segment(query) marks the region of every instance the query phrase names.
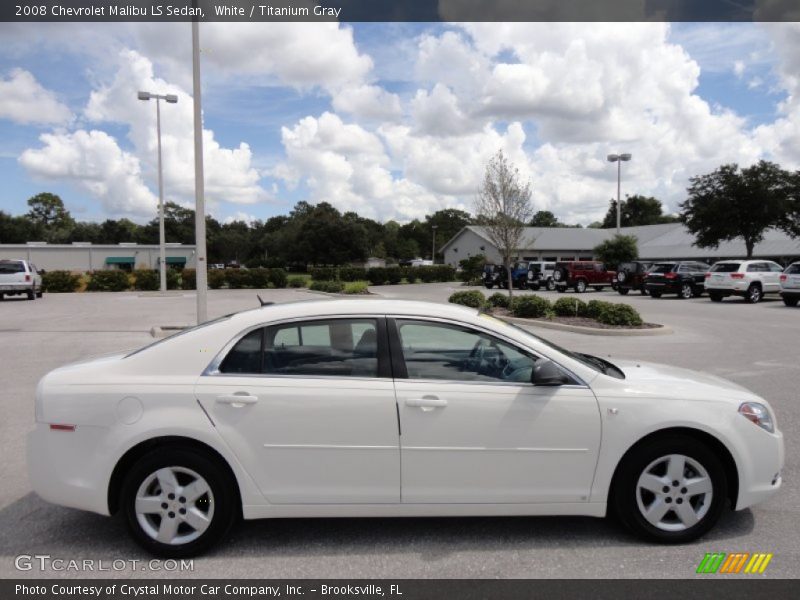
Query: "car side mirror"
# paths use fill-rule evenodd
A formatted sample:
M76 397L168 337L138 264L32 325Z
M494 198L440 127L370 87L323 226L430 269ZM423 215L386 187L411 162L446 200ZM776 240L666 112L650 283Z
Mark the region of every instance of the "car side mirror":
M552 361L546 358L542 358L537 360L534 364L532 372L531 381L535 386L557 386L569 384L571 379Z

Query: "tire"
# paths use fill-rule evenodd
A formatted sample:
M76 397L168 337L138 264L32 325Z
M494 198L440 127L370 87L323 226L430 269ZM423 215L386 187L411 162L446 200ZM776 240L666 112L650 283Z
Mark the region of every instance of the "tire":
M531 284L528 287L533 290L536 291L540 290L541 286L539 282L535 282Z
M37 292L36 294L37 298L42 298L43 296L43 290L40 288Z
M627 273L625 271L621 271L617 273L617 277L616 278L619 283L623 283L626 281L627 277Z
M221 540L234 524L240 513L240 503L234 478L220 461L194 449L181 446L162 446L146 454L135 463L125 476L121 492L121 506L130 532L135 541L150 553L161 557L182 558L199 555ZM179 494L193 484L207 490L193 501ZM137 512L137 495L143 505L154 512ZM178 486L176 494L163 494L170 488L160 482ZM178 523L176 528L166 528L161 533L161 524L166 520L167 524ZM160 534L172 537L172 544L155 538ZM141 498L154 498L148 503L142 502ZM197 527L189 524L192 519Z
M552 291L556 288L555 283L553 279L552 278L548 278L546 284L546 288L548 291Z
M639 291L642 296L647 296L648 294L648 292L645 286L642 286Z
M493 284L489 283L484 284L484 285L486 289L491 289L493 288Z
M621 295L626 295L629 293L630 289L628 288L617 287L617 292Z
M586 291L587 287L586 281L582 280L578 280L575 284L574 289L576 293L583 293Z
M559 286L555 288L558 293L563 293L566 291L566 287L564 286Z
M1 293L0 294L0 301L3 301L5 298L5 294Z
M32 289L26 292L26 293L28 300L35 300L37 296L36 295L35 291L32 287Z
M719 293L710 291L709 293L709 297L711 301L716 302L720 302L723 300L723 296Z
M596 286L594 289L599 292L603 291L605 286Z
M747 303L754 304L759 302L763 298L763 294L760 286L754 283L749 286L745 296L745 300Z
M648 294L653 298L657 298L656 299L660 298L662 294L661 292L653 291Z
M677 296L681 299L687 299L691 298L694 294L693 287L690 283L683 283Z
M690 436L675 434L648 441L627 454L620 463L612 485L611 508L618 518L635 534L647 540L662 543L687 543L699 538L713 527L721 515L728 499L728 484L722 460L704 443ZM683 485L690 479L701 479L688 485ZM657 512L647 515L648 510ZM692 487L697 493L692 495Z
M789 298L784 296L783 299L784 304L788 307L796 307L800 298L792 297L794 298Z

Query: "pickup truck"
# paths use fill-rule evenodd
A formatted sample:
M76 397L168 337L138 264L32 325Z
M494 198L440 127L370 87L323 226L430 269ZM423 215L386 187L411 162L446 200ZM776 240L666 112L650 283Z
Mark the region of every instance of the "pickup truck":
M42 278L34 265L24 260L0 260L0 301L6 296L15 295L27 295L29 300L42 297Z

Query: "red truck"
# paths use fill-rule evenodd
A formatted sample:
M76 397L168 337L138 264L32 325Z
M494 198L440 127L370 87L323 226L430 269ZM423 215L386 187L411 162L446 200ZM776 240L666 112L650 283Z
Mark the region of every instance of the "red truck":
M576 293L583 293L590 287L599 291L607 286L614 287L616 272L607 269L603 263L598 261L569 261L565 262L556 262L553 278L557 292L564 292L571 287Z

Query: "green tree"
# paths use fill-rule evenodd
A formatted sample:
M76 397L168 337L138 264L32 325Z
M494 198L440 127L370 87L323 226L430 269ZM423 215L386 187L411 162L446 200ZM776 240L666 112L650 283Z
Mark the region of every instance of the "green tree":
M594 248L594 253L598 260L602 261L609 269L616 269L620 263L632 261L638 259L638 248L636 236L616 235L613 238L606 240Z
M433 242L433 227L436 226L436 246L438 255L438 248L455 236L460 230L473 222L473 217L467 212L462 210L451 208L437 211L431 215L427 215L425 219L425 224L429 233L428 242L429 247Z
M723 165L712 173L690 178L689 198L681 204L681 219L689 231L696 236L695 246L706 248L716 248L722 242L741 238L744 242L748 259L752 257L754 246L763 240L765 231L771 228L781 228L792 236L800 233L796 176L782 169L776 164L763 160L756 164L741 170L736 164Z
M35 226L39 227L46 241L53 243L66 241L75 222L59 196L45 191L28 199L27 203L30 209L26 216Z
M0 210L0 243L9 244L20 244L35 240L41 240L43 236L42 227L34 223L26 216L12 216Z
M544 211L540 210L534 214L533 218L530 220L529 225L535 227L561 227L562 225L551 211Z
M662 203L655 198L638 195L632 195L621 201L621 226L625 227L677 222L679 218L669 215L664 215ZM616 200L611 200L609 208L602 223L602 228L616 228Z
M475 201L476 211L482 222L489 239L499 251L508 273L508 284L509 298L513 293L511 270L511 262L518 250L523 236L525 225L532 218L531 197L531 181L523 183L520 177L519 170L510 163L501 150L489 162L485 171L483 184L479 190Z

